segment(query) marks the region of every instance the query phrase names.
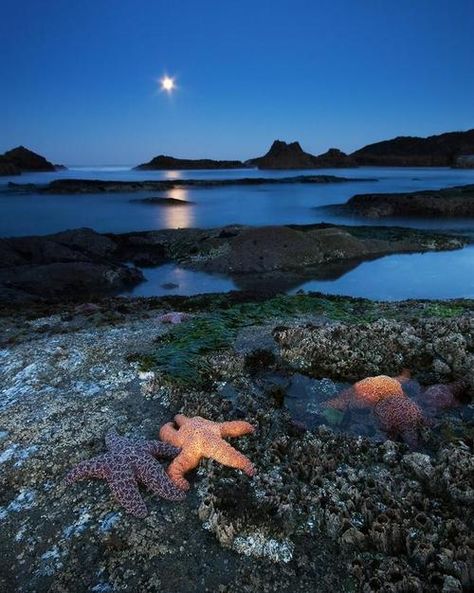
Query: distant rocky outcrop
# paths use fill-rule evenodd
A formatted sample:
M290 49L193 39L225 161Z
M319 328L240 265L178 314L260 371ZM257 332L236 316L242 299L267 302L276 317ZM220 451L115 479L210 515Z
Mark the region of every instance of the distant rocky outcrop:
M336 148L330 148L327 152L317 156L314 159L315 167L320 168L348 168L357 167L358 165L357 161L351 156Z
M245 163L260 169L309 169L322 168L345 167L353 167L357 166L357 162L349 156L338 149L334 148L329 149L326 153L316 156L304 151L298 141L289 143L279 140L275 140L270 149L264 156L251 159Z
M444 217L448 218L463 217L474 217L474 185L467 185L447 189L418 191L406 193L388 194L363 194L352 197L345 205L332 207L337 211L347 211L371 218L396 217Z
M182 159L164 155L160 155L155 157L147 163L141 164L135 167L136 170L183 170L187 169L191 170L196 169L228 169L245 168L246 165L242 162L237 160L224 160L202 159Z
M47 172L66 168L62 165L55 165L42 156L28 149L23 146L19 146L0 155L0 175L18 175L24 172Z
M459 155L474 154L474 129L462 132L453 132L430 136L426 138L418 137L400 137L368 145L354 152L350 155L359 165L372 166L454 166Z
M280 140L275 140L269 150L264 156L251 159L245 163L251 166L255 166L261 169L310 169L314 167L314 156L308 153L304 152L299 143L295 142L287 143Z

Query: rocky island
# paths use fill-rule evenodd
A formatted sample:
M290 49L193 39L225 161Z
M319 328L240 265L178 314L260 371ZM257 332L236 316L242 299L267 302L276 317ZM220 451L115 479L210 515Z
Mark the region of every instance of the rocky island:
M218 169L234 169L245 168L246 166L243 162L236 160L224 160L202 159L183 159L164 155L160 155L151 159L149 162L141 164L135 167L136 170L179 170Z
M48 172L65 169L64 165L54 165L44 157L28 149L23 146L19 146L0 155L0 175L8 176L13 175L19 175L23 172Z

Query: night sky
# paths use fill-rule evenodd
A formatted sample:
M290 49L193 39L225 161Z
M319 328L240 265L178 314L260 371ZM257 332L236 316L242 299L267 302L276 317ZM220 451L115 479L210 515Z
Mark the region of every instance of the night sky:
M300 141L304 149L317 154L333 146L349 152L368 143L400 135L425 135L474 127L474 0L417 0L214 0L116 0L2 0L0 27L1 58L0 63L0 152L22 143L55 162L70 164L135 164L162 153L180 157L249 158L264 153L274 138ZM159 91L158 79L165 74L176 77L177 90L170 95Z

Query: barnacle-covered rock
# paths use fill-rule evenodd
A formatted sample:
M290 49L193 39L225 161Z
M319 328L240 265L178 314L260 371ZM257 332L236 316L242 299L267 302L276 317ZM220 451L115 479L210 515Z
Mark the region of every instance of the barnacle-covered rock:
M426 383L444 383L453 379L465 379L472 394L474 387L474 317L468 315L450 319L418 319L411 322L382 319L369 323L357 324L339 323L316 327L300 326L276 329L274 335L280 347L280 353L286 361L298 369L318 377L330 377L334 379L355 381L362 377L373 376L384 373L396 376L401 368L410 368Z

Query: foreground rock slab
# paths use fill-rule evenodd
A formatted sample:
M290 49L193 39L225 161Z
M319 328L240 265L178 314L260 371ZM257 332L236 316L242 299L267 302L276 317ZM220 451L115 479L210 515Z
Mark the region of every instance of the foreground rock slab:
M403 229L373 229L369 227L338 227L330 225L248 227L234 226L212 229L172 229L114 235L104 235L87 228L70 230L51 235L0 239L0 302L65 299L86 300L94 296L116 294L144 280L143 272L134 266L155 266L174 261L193 269L239 275L239 286L245 287L254 273L294 274L287 279L290 283L312 266L312 273L325 275L329 266L342 266L339 273L363 260L394 253L419 252L458 249L467 243L465 238Z

